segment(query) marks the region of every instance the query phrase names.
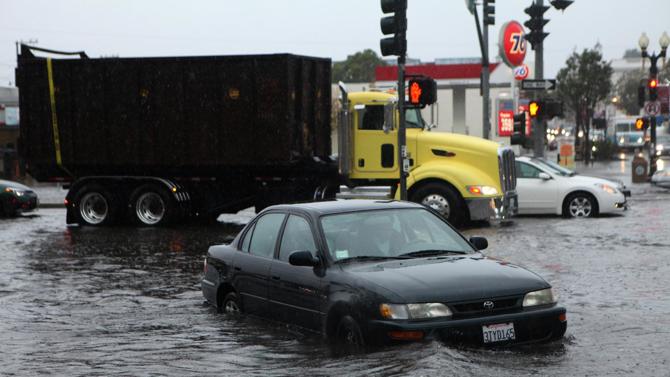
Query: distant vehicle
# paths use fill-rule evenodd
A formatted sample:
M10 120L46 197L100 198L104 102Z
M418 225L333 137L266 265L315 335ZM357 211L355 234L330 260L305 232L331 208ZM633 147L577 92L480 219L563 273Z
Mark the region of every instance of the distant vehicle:
M4 180L0 180L0 216L4 216L13 217L21 213L25 213L33 211L37 209L39 205L39 200L35 192L28 187L17 182Z
M608 138L614 145L623 150L632 150L643 147L645 143L644 136L644 132L636 130L635 123L636 118L630 117L625 117L623 118L617 118L612 121L608 127L607 132Z
M343 200L269 207L249 223L231 244L212 246L207 253L202 289L205 299L223 312L233 314L243 312L297 325L324 333L330 340L355 345L392 341L412 341L441 336L451 339L490 344L553 340L563 336L567 325L564 308L558 306L550 285L537 275L520 267L487 257L478 251L487 248L486 238L474 237L467 240L435 211L409 202L358 200Z
M657 171L652 175L651 181L652 185L656 185L657 186L666 188L670 188L670 170L662 169Z
M662 135L657 135L656 142L656 152L657 156L670 156L670 135L668 134L660 134Z
M627 209L626 197L631 193L620 183L600 178L580 175L553 162L544 159L525 157L517 157L516 162L517 179L518 207L519 214L555 214L567 217L593 217L603 213L617 212Z

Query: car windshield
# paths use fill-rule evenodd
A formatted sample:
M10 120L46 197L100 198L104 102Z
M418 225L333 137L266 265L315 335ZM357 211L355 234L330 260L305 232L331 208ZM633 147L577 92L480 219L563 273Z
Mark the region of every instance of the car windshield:
M563 176L573 176L577 174L575 172L551 161L543 159L534 158L532 161L537 164L555 174Z
M440 255L473 253L474 249L461 236L438 217L427 210L420 208L376 210L328 215L321 217L321 224L331 257L336 261L349 260L409 258Z

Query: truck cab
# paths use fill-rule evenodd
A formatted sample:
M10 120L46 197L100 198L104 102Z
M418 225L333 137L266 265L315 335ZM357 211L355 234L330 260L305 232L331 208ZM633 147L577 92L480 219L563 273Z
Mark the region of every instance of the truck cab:
M469 220L488 220L492 218L508 218L516 212L516 180L513 150L481 138L435 131L422 119L420 109L407 109L405 122L409 170L407 179L408 199L432 208L439 212L453 224L459 225ZM398 115L396 94L378 91L356 92L348 93L342 84L341 109L338 128L338 146L340 174L346 177L350 186L390 186L392 195L399 199L397 187L399 181L398 150Z

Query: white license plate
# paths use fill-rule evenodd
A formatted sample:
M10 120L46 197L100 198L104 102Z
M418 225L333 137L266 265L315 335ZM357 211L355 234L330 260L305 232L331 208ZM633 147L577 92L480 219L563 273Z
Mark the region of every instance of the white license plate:
M482 326L483 336L484 343L490 343L506 341L511 340L515 340L515 332L513 323L501 323L503 324L484 325Z

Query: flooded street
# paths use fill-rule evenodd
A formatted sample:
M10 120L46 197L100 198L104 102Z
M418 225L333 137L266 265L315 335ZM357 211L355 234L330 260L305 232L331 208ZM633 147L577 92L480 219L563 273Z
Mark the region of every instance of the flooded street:
M237 232L248 216L242 215L214 226L152 229L66 227L63 209L41 209L37 214L13 220L0 219L0 345L1 375L189 375L450 375L649 376L670 375L670 191L643 184L632 187L631 209L623 214L573 221L551 216L517 218L511 227L493 226L466 230L465 234L487 236L490 245L486 254L528 267L551 282L568 312L568 329L564 339L556 343L498 350L457 348L435 341L390 347L359 355L337 356L319 335L254 318L230 319L205 304L199 287L203 257L209 245L224 242ZM628 173L614 161L588 173L618 177Z

